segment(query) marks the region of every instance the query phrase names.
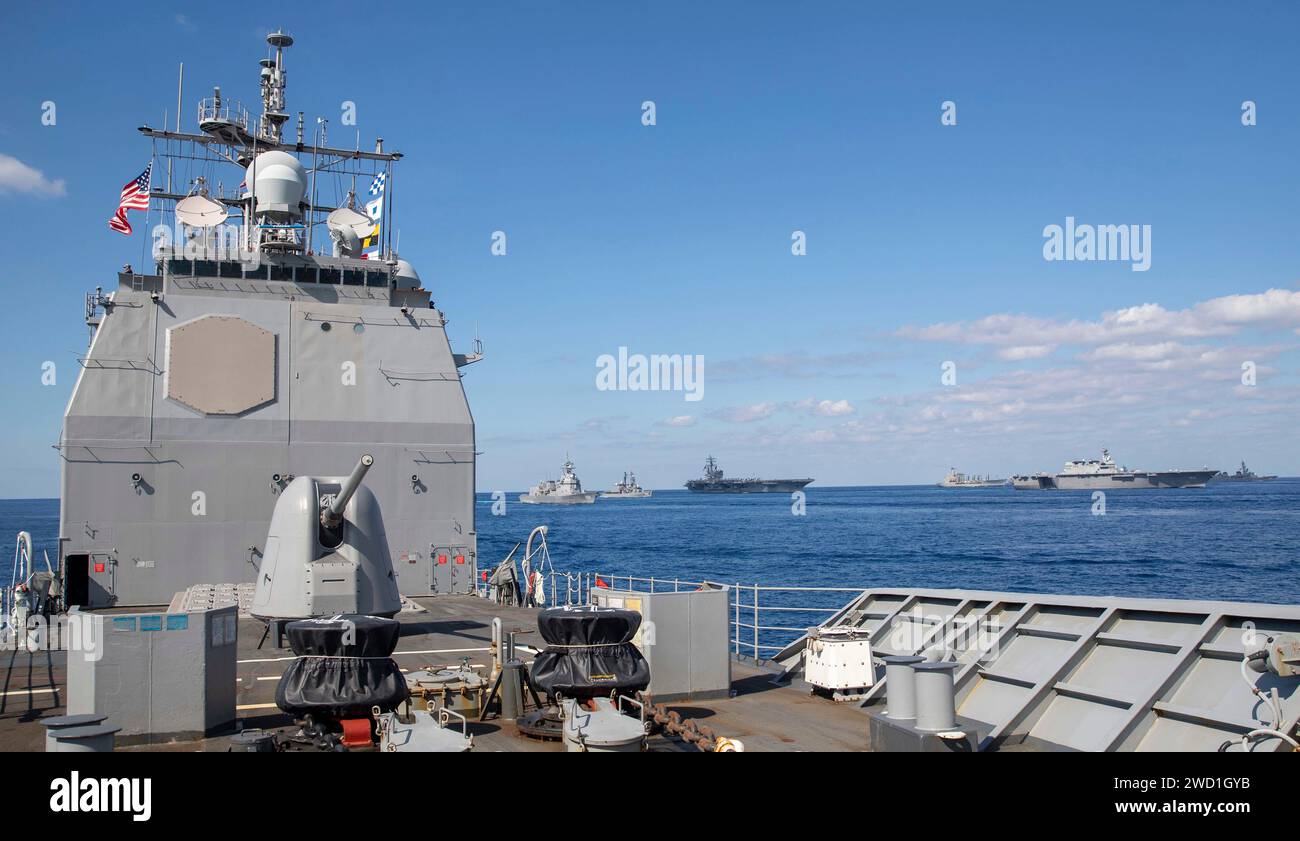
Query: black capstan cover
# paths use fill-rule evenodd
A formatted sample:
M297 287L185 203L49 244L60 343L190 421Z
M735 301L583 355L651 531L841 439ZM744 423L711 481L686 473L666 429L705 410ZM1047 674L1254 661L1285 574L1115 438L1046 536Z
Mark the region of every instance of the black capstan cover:
M589 607L571 608L557 607L541 611L538 615L538 632L549 645L579 645L598 644L615 645L628 642L633 638L642 620L640 613L625 609Z
M609 695L613 691L628 695L644 689L651 679L648 664L631 640L642 622L640 614L631 610L588 607L575 609L559 607L545 610L538 614L538 630L549 646L534 659L530 673L533 685L551 697L584 698Z
M329 619L302 620L290 623L286 628L292 650L298 656L285 671L276 689L276 706L297 718L309 714L319 718L346 718L367 716L375 705L385 712L394 709L410 695L407 683L391 656L398 640L401 625L395 620L359 615L348 615Z
M285 629L293 653L299 656L312 655L362 657L387 657L395 650L400 634L400 623L396 620L365 615L342 615L334 617L300 620L289 623Z

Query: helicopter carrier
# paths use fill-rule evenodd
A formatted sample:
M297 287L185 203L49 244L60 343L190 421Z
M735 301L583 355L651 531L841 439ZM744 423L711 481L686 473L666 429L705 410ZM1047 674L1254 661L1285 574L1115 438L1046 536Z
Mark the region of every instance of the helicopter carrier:
M341 550L364 553L379 577L390 567L402 593L387 592L392 667L413 689L442 698L457 749L560 751L560 743L532 738L522 719L491 713L491 681L538 666L546 613L659 616L617 645L651 660L650 682L683 681L679 696L640 694L640 714L604 716L633 722L633 746L650 750L1215 750L1274 751L1293 745L1300 704L1300 607L1282 605L856 586L809 587L636 578L597 571L541 570L530 539L518 572L478 586L474 520L474 429L459 371L482 355L453 353L431 292L387 242L396 151L329 148L320 129L308 140L300 113L294 139L286 139L285 54L293 39L277 31L259 74L264 113L257 120L217 91L198 108L199 134L142 126L167 180L149 193L150 210L175 218L181 236L157 246L148 271L123 270L114 289L91 296L86 314L93 334L57 446L63 473L59 543L52 571L42 576L29 543L7 598L5 647L0 654L0 749L40 750L66 712L94 719L103 699L147 690L149 702L130 709L153 716L179 712L166 699L197 691L229 700L228 713L195 733L142 731L124 750L210 750L302 742L303 730L276 689L302 658L265 645L279 613L229 598L257 578L258 600L305 567L341 567ZM96 673L71 651L40 647L26 620L65 610L106 622L123 658ZM799 490L813 480L725 480L711 458L701 492ZM345 173L348 189L337 205L319 205L309 183L324 169ZM347 601L336 576L308 594L311 616ZM328 542L321 557L295 566L287 549ZM388 717L361 740L368 750L397 727ZM217 228L238 215L230 252ZM175 670L154 670L154 657L184 658ZM947 725L924 727L924 709ZM813 589L831 601L803 603ZM496 570L514 569L513 552Z
M1074 459L1066 462L1062 469L1054 478L1055 487L1064 490L1156 489L1165 488L1204 488L1217 471L1208 468L1196 469L1173 469L1161 471L1149 471L1132 469L1117 465L1108 450L1103 449L1101 459Z

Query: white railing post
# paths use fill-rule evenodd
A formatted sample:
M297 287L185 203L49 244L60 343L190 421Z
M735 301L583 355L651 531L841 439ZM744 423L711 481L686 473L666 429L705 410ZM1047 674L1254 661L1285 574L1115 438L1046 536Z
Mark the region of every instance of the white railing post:
M740 613L740 604L739 599L740 585L737 581L733 590L734 600L734 652L737 659L739 659L741 626L739 621Z
M753 599L754 597L753 608L754 640L754 661L757 666L759 659L759 585L754 583Z

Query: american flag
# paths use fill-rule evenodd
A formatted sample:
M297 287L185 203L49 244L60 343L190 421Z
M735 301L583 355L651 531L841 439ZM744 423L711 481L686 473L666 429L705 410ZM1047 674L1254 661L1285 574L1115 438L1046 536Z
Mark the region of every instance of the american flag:
M147 210L149 206L150 188L150 181L152 161L139 176L126 184L122 189L119 206L115 215L107 222L111 228L125 235L129 235L133 232L125 214L128 209L134 209Z

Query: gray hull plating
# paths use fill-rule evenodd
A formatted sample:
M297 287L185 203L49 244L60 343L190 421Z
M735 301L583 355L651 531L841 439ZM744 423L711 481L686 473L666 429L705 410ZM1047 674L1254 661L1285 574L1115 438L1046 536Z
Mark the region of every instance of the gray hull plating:
M1161 488L1204 488L1215 472L1211 470L1199 471L1131 472L1106 475L1080 475L1058 474L1055 478L1056 488L1064 490L1156 489Z
M578 494L564 495L544 494L540 495L528 494L519 495L519 502L527 504L546 504L561 505L592 504L596 502L597 492L585 492Z
M180 270L175 277L120 275L118 290L96 330L67 410L59 448L62 464L60 553L72 589L84 587L86 606L166 604L175 593L197 583L251 582L257 573L277 495L295 475L345 475L361 450L375 454L376 465L366 481L382 508L400 588L406 594L472 592L475 577L474 424L440 314L423 290L184 276ZM220 322L198 338L176 331L207 317ZM243 334L265 340L266 353L241 353Z
M714 482L703 480L696 480L686 483L686 487L692 492L703 493L789 493L801 490L813 481L812 479L801 479L799 480L722 480Z

